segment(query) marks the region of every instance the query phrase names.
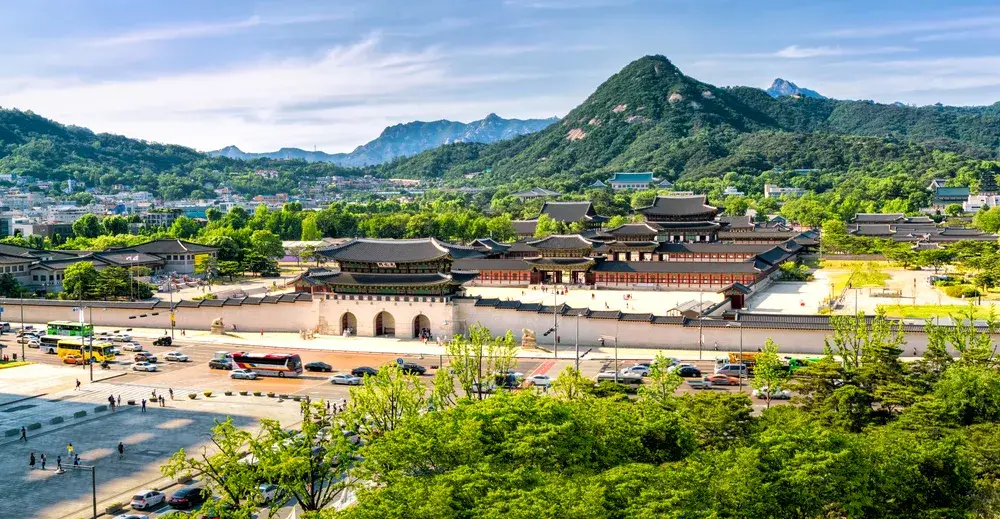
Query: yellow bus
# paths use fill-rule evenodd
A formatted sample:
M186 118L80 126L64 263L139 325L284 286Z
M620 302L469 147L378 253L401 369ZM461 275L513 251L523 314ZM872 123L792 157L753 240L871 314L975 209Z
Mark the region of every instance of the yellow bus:
M65 356L71 354L76 355L82 358L86 361L90 359L90 344L81 345L80 339L64 339L58 341L57 353L60 358L65 358ZM114 361L115 357L114 348L111 343L105 342L93 343L94 357L96 362Z

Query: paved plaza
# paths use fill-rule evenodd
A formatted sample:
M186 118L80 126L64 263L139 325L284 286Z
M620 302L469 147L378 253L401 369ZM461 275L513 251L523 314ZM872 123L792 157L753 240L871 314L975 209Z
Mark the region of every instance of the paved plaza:
M588 308L592 310L618 310L623 312L665 314L670 310L690 301L719 302L723 300L723 296L713 291L699 291L601 290L570 288L567 294L555 293L551 290L528 289L511 287L466 286L466 294L473 297L494 298L505 300L515 300L527 303L540 303L545 305L564 304L576 308Z

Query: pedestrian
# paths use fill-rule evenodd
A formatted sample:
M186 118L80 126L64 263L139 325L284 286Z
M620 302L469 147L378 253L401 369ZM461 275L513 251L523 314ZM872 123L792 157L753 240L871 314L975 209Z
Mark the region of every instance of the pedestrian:
M80 455L76 454L73 459L73 466L79 466L79 456Z
M152 391L152 396L154 400L157 398L156 391L154 388Z
M141 412L143 412L143 414L146 410L146 400L144 397L141 401Z
M117 406L121 407L121 397L122 396L118 395L117 400Z
M61 455L57 455L57 467L56 471L59 472L63 470L61 466Z
M161 394L159 397L161 407L165 407L165 397Z
M124 447L122 442L119 442L117 449L119 454L119 459L123 458L124 451Z
M29 458L29 468L33 470L35 468L36 460L34 452L31 452Z
M174 394L172 388L168 388L168 390L170 397L171 400L174 400Z
M80 390L81 383L79 379L76 379L75 390Z
M46 457L44 453L43 452L40 456L40 466L41 470L45 470L46 462Z
M260 334L262 338L264 335L264 329L261 329Z
M68 457L72 457L74 453L74 449L72 443L70 443L67 445L67 449Z
M27 441L26 434L26 429L23 425L21 428L21 431L20 440Z

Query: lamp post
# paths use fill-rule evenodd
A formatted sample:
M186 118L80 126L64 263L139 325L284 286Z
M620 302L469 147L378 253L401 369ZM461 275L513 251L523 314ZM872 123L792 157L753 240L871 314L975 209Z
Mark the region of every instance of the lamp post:
M745 368L743 353L743 330L742 323L738 322L731 323L727 323L726 327L737 327L740 331L739 354L740 366L741 366L739 374L739 389L742 394L743 387L743 375Z
M25 343L24 334L25 330L24 325L23 298L23 292L19 298L20 307L21 335L20 339L22 350L22 360L25 360Z
M98 516L97 511L96 484L96 467L92 465L67 465L67 468L86 470L90 470L92 477L92 507L93 519L97 519Z
M580 367L579 336L579 325L580 319L583 315L582 311L576 315L576 328L575 351L575 368L578 374Z
M553 350L554 358L558 359L558 341L559 343L557 312L558 307L557 302L557 293L556 288L557 287L553 286Z

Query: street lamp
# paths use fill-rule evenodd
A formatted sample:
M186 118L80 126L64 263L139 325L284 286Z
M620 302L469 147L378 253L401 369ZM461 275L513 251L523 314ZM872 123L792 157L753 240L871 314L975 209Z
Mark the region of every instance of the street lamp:
M584 312L581 312L576 315L576 327L575 350L575 369L579 375L580 352L579 351L579 325L580 317L584 316Z
M78 469L83 470L90 470L92 477L92 507L93 519L97 519L98 516L97 511L96 484L96 466L80 465L68 465L66 468Z
M727 323L725 327L735 327L739 328L740 332L739 352L740 366L741 366L739 374L739 389L742 394L743 387L743 374L746 366L744 362L743 349L743 330L742 323L738 322Z
M614 336L609 336L601 335L599 339L606 340L610 339L614 341L614 359L615 365L614 374L614 380L616 384L618 381L618 341L617 334Z

